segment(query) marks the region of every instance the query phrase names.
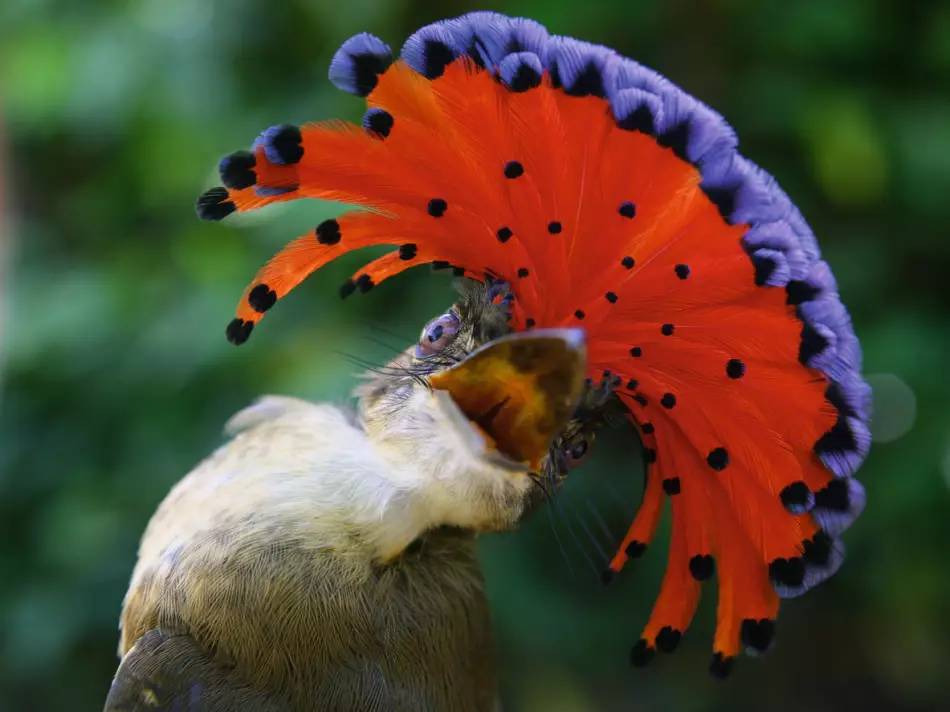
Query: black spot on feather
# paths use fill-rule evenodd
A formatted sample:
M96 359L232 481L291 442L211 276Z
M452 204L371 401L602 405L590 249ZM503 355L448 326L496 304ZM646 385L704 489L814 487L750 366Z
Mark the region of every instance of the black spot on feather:
M228 200L228 193L226 189L222 187L216 187L207 191L199 197L196 203L196 211L199 218L204 221L219 221L236 211L236 206L232 201Z
M368 110L364 116L362 123L364 129L384 139L388 137L394 125L394 117L389 112L377 107Z
M812 495L811 490L804 481L796 481L784 487L780 493L780 499L784 507L788 510L801 508L807 505Z
M563 87L557 60L549 58L547 69L551 87L555 89L559 89Z
M777 267L777 262L773 259L754 253L750 258L754 267L754 283L758 286L766 286L769 280Z
M734 658L726 656L720 652L715 652L709 667L709 672L712 677L717 680L724 680L730 675L732 668Z
M567 95L577 97L594 96L600 98L605 98L605 91L601 72L594 62L588 62L584 68L575 78L570 87L565 86L564 90Z
M431 80L439 77L444 73L446 66L456 59L455 52L442 42L428 38L424 43L423 47L424 63L423 73L425 77Z
M812 539L803 541L804 557L807 563L814 566L823 567L827 566L830 560L833 546L833 539L823 530L819 530Z
M254 327L254 323L250 321L245 321L240 318L234 318L228 325L226 329L226 337L229 342L235 345L240 345L246 342L250 335Z
M625 553L630 559L639 558L646 550L648 545L633 539L625 548Z
M717 208L720 214L727 223L731 225L730 216L735 212L735 203L736 197L734 188L717 188L700 184L700 187L708 198Z
M516 93L522 93L534 88L540 86L543 77L531 66L523 62L515 72L508 85L509 89Z
M302 137L299 127L288 124L283 124L268 131L269 137L268 146L278 159L278 163L282 165L290 165L298 163L303 158L304 150L302 145Z
M804 281L798 280L790 280L786 286L787 295L786 300L787 304L796 306L812 300L821 293L820 289Z
M655 123L654 118L650 110L646 104L643 104L623 118L616 118L616 124L620 129L630 131L638 131L646 135L652 136L656 135Z
M707 457L707 464L713 469L717 471L722 471L729 465L729 456L727 451L721 447L717 447L710 452Z
M672 496L680 494L681 488L680 479L676 477L664 479L662 482L662 486L666 495Z
M258 284L248 293L248 304L256 311L260 313L265 313L277 302L277 293L265 284Z
M524 174L524 169L521 163L517 161L508 161L504 168L504 174L507 179L516 179Z
M242 190L255 185L257 176L255 171L256 161L255 155L247 151L237 151L222 159L219 164L219 175L224 186L233 190Z
M844 479L837 478L831 480L825 487L815 493L815 506L826 509L842 512L847 512L850 507L850 490L848 482Z
M841 415L852 417L856 417L857 413L855 409L847 403L843 390L838 382L831 381L828 386L825 393L825 397L835 408Z
M331 246L339 243L341 239L341 234L339 222L335 219L329 219L322 222L316 227L315 232L317 240L320 244Z
M656 649L661 652L668 654L673 653L677 647L681 639L682 635L681 631L675 629L670 626L665 626L658 631L655 641Z
M692 577L697 581L705 581L711 578L715 570L715 559L709 554L703 555L694 555L689 562L689 570Z
M843 415L840 414L834 426L827 432L821 436L814 446L814 452L819 455L854 452L857 448L857 442L855 437Z
M407 243L399 246L399 256L400 260L408 261L416 258L418 249L416 244L412 243Z
M804 582L805 570L804 561L802 557L798 556L790 558L777 558L769 564L769 574L770 578L774 583L792 588L800 587Z
M483 41L476 32L463 54L477 67L481 69L485 68L484 56L488 56L488 50Z
M740 635L743 646L754 649L759 652L763 652L767 651L771 644L774 636L775 628L774 621L764 618L759 620L751 619L744 619L741 624Z
M824 351L830 345L828 339L817 331L811 324L803 323L801 331L801 338L798 358L801 363L807 365L811 359Z
M727 362L726 369L727 376L732 379L738 379L744 376L746 368L745 364L740 359L731 359Z
M687 154L687 147L689 138L690 126L688 121L682 121L657 137L657 142L660 146L671 149L677 157L684 161L689 161Z
M439 198L433 198L428 202L427 211L430 216L438 218L443 216L448 206L447 202L443 199Z
M365 294L372 290L375 284L369 274L363 273L357 277L355 283L360 292Z
M525 47L521 41L516 37L512 36L505 44L504 52L506 55L518 53L525 51Z
M363 97L368 96L375 88L378 82L378 76L386 71L392 62L392 55L381 55L370 53L349 54L352 61L357 95Z

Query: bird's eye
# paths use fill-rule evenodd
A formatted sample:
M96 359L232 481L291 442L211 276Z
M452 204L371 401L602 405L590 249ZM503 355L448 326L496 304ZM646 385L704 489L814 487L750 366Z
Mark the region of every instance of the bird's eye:
M567 444L566 453L568 462L571 467L576 467L583 463L590 455L593 445L594 433L578 434Z
M451 311L429 322L423 330L416 348L416 356L422 358L427 357L440 352L453 342L457 335L460 324L459 316Z

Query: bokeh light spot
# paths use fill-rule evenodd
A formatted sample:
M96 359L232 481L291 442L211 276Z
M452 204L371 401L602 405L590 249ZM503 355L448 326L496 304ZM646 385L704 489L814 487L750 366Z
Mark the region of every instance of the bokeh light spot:
M868 374L865 378L873 390L874 406L871 428L873 442L884 443L895 441L907 433L913 427L917 412L916 396L911 388L898 375L891 373Z

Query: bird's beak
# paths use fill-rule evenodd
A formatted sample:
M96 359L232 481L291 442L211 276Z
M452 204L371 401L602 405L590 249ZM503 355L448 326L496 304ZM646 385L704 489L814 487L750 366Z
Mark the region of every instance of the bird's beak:
M466 430L483 453L497 454L499 460L515 469L537 471L553 440L571 418L582 392L587 367L585 333L580 329L551 329L511 334L488 343L473 352L457 365L429 377L429 381L443 410Z

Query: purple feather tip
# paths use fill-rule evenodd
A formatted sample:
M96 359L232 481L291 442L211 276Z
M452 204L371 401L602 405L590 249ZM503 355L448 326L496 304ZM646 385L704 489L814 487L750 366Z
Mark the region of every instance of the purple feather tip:
M835 575L842 566L846 552L844 544L838 539L834 538L830 543L827 561L821 564L806 562L803 582L797 586L790 586L773 581L773 586L777 594L784 599L796 598Z
M781 221L761 224L750 228L742 238L743 247L750 255L763 248L781 253L788 269L788 280L805 281L809 274L810 267L805 254L800 245L798 238L787 223Z
M408 38L402 48L401 57L410 68L430 79L438 78L444 73L445 67L463 53L462 46L465 40L465 30L457 19L439 22L421 28Z
M547 30L537 22L524 18L511 18L492 12L474 12L456 18L435 23L420 29L407 40L402 49L402 57L411 68L431 79L441 76L446 65L459 56L468 56L477 64L493 72L498 68L507 56L521 52L528 52L539 57L544 53L548 38Z
M556 36L550 38L541 59L550 73L555 86L561 86L568 95L606 97L613 93L616 87L619 68L619 59L615 52L605 47L565 37Z
M648 135L656 135L656 125L664 122L662 101L654 94L639 88L629 88L613 92L611 98L611 110L618 127L627 130L639 131Z
M506 56L498 65L498 73L502 81L513 91L522 92L540 85L542 78L543 68L539 58L535 54L528 52L517 52Z
M376 86L379 76L394 62L391 48L380 39L368 33L361 33L347 40L334 55L329 68L329 79L339 89L358 96L368 96Z
M863 511L866 503L866 493L862 484L853 478L847 477L832 482L826 490L816 494L816 504L811 513L817 524L831 536L837 536L846 531Z

